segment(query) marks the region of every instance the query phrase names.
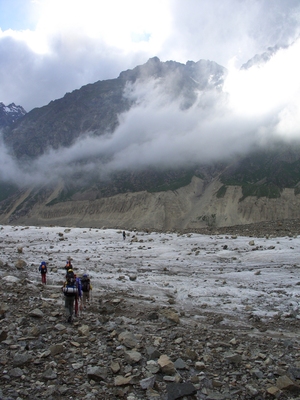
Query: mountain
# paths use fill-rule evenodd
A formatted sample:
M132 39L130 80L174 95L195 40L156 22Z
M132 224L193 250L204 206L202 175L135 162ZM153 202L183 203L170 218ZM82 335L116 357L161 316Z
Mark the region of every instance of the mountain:
M0 129L11 125L26 114L26 112L22 106L17 106L13 103L12 103L7 106L5 106L1 101L0 103Z
M96 135L102 135L115 130L118 125L118 115L130 109L135 101L123 95L126 87L137 82L145 82L156 79L173 98L183 97L182 107L189 108L196 100L196 91L221 87L226 70L214 62L202 60L196 63L189 60L186 65L172 61L163 63L155 56L146 63L131 70L122 72L117 79L106 80L87 85L66 95L62 98L51 102L46 106L32 110L4 132L4 141L18 158L27 157L37 157L44 153L50 148L56 149L69 146L81 135L92 132Z
M12 224L51 225L71 225L86 227L134 228L159 230L180 229L196 230L205 227L220 227L286 219L300 219L300 148L298 144L273 143L268 149L253 149L251 153L213 162L188 160L184 163L174 160L173 164L145 165L138 168L125 168L105 169L114 156L106 141L113 138L127 112L145 108L150 95L169 105L176 102L184 113L188 113L201 98L201 107L196 109L201 119L201 109L217 106L216 99L221 98L223 82L227 72L225 68L211 61L203 60L183 64L172 61L162 62L155 56L144 64L123 72L115 79L100 81L82 87L43 107L34 109L3 129L3 140L9 153L21 170L28 170L27 179L31 176L30 182L4 180L0 181L0 222ZM90 151L83 152L82 143L87 138L90 142ZM121 146L123 138L119 134L115 147ZM137 127L142 114L138 114L134 121ZM139 140L139 128L137 128L135 140ZM98 137L103 137L102 141L93 141ZM152 112L159 113L157 108Z

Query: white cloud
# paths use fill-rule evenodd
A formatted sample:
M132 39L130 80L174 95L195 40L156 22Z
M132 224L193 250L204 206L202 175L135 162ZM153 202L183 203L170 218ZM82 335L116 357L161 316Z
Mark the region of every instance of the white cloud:
M278 137L291 140L299 137L300 83L298 78L299 62L298 57L300 39L288 48L279 50L267 63L244 70L236 69L233 65L230 70L223 91L199 92L193 106L187 109L182 108L184 101L182 96L176 97L155 80L128 86L125 92L126 96L136 101L136 106L119 116L120 124L113 134L98 136L87 135L80 138L71 148L61 148L56 151L50 149L49 154L36 160L29 165L22 164L19 168L9 157L4 148L3 176L12 178L16 175L16 181L25 183L42 182L67 176L76 171L95 171L102 177L117 170L146 168L150 166L179 166L194 163L202 163L225 159L237 153L244 153L256 145L268 144L272 138ZM173 87L172 80L166 84Z
M41 106L85 84L99 80L117 77L121 71L143 63L149 58L156 55L164 61L170 59L183 62L204 58L219 62L230 69L222 95L212 92L204 94L199 92L195 105L186 111L182 109L182 97L175 100L157 86L155 81L149 82L147 87L138 85L128 90L127 95L139 100L137 106L120 117L120 125L113 135L82 138L69 149L50 150L49 157L37 160L30 166L23 165L19 168L2 145L1 176L8 179L14 177L17 182L43 181L52 177L61 177L61 165L67 174L75 169L97 170L101 174L118 169L143 167L149 165L170 165L198 161L205 162L245 151L257 143L262 143L274 135L288 139L299 137L300 93L299 65L300 39L293 40L299 33L300 2L291 0L283 2L275 0L271 9L266 1L211 0L163 1L91 1L46 0L41 2L35 30L14 31L10 30L0 31L0 100L6 104L13 102L22 105L28 112L32 107ZM264 51L268 46L290 43L288 48L279 50L267 63L244 70L238 68L257 52ZM107 162L96 162L95 158L104 156ZM87 159L85 166L76 160ZM65 168L66 160L71 163L71 167ZM31 171L39 171L38 177Z
M67 92L98 80L117 77L121 71L143 63L153 56L157 56L163 61L172 59L184 63L189 60L209 59L227 67L229 59L236 57L240 66L256 53L264 51L268 46L291 42L299 33L300 3L295 0L274 0L271 8L267 0L255 1L251 0L204 0L200 2L196 0L150 0L110 0L42 0L25 7L24 19L28 18L28 25L32 28L18 31L7 30L1 31L1 14L0 18L0 48L1 52L0 101L7 103L14 102L21 105L28 111L33 107L45 105L51 100L61 97ZM6 7L13 7L15 0L11 0ZM23 6L18 1L18 8Z

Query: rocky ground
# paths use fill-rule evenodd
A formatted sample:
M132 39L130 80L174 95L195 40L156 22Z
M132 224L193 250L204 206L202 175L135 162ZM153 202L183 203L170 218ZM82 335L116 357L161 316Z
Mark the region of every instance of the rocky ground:
M263 237L267 236L271 236L280 237L289 235L291 236L300 235L300 219L285 219L287 220L266 221L258 223L249 224L243 225L238 225L226 227L213 227L213 226L200 229L196 229L193 231L202 234L234 234L244 236Z
M270 318L266 323L250 313L247 323L229 315L227 320L217 312L202 310L200 319L194 319L191 313L177 310L172 298L166 306L159 306L148 298L139 297L128 291L120 290L116 287L108 292L103 289L95 292L87 309L82 310L78 318L71 324L66 323L63 306L63 299L59 292L59 286L48 285L44 286L32 280L21 266L4 264L0 267L16 278L3 281L0 296L0 399L125 399L129 400L146 399L160 399L164 400L185 399L219 400L232 399L300 399L300 364L299 319L294 315ZM248 226L246 235L281 234L276 230L279 226L285 234L296 234L297 223L284 221L274 227Z

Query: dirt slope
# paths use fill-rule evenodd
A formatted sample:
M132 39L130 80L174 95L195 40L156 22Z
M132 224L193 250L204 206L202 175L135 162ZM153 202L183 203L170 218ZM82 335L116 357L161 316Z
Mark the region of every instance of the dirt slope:
M217 193L222 184L218 179L212 180L206 187L201 179L194 177L191 184L178 190L153 193L144 192L120 194L109 198L104 198L95 200L71 201L56 204L52 206L46 206L47 201L41 204L37 204L21 216L12 221L10 214L1 214L0 222L5 224L10 223L37 225L56 225L86 227L130 228L145 229L166 230L199 229L207 227L222 227L288 219L295 219L300 218L300 196L295 196L293 189L284 189L280 198L276 199L248 197L241 202L242 194L241 186L229 186L224 197L218 198Z

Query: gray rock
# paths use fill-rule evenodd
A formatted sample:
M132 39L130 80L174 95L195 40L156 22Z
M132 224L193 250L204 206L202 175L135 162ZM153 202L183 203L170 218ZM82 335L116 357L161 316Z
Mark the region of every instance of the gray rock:
M52 356L56 356L55 355L63 353L65 350L65 348L63 344L53 344L55 345L51 345L49 350L50 350Z
M2 330L0 330L0 342L1 342L7 339L8 333L6 331Z
M242 358L241 355L229 352L226 352L224 355L225 360L229 362L229 363L236 364L240 364L242 362Z
M44 312L39 309L35 309L31 311L30 310L29 315L32 317L39 318L43 318L44 314Z
M9 373L11 377L17 378L22 376L23 374L23 370L17 367L18 368L13 368Z
M282 376L277 379L276 386L280 389L290 391L296 393L300 393L300 386L295 382L288 377L289 376L283 375L285 376Z
M27 353L20 354L18 353L14 355L13 361L13 365L16 367L24 366L23 365L28 363L32 358L32 356Z
M119 375L114 379L114 382L115 386L122 386L130 384L132 379L132 376L126 377Z
M153 387L155 382L156 378L155 376L151 376L151 377L146 378L140 381L140 386L145 390Z
M88 336L89 334L90 329L88 325L83 325L78 328L78 333L83 336Z
M175 373L176 371L175 366L174 368L174 363L171 361L167 355L162 355L158 360L158 364L160 367L163 373L170 374Z
M93 366L88 366L87 370L87 374L88 378L93 380L95 381L99 381L106 380L108 375L108 369L103 367Z
M195 394L196 394L197 391L195 387L192 383L186 382L184 383L171 383L167 385L167 395L168 395L167 399L170 400L174 400L179 399L185 396L189 396Z
M118 340L128 348L132 349L133 348L137 346L138 342L134 334L128 331L123 331L125 332L120 333L118 337Z
M55 380L57 378L57 374L56 373L52 368L48 368L43 374L43 378L47 380Z
M154 374L158 373L160 371L160 367L157 361L153 360L149 360L151 361L147 361L146 369L151 373Z
M18 259L15 263L15 267L20 270L21 270L27 266L26 260L25 262L23 259Z
M129 350L124 352L125 359L130 363L138 363L142 358L142 354L134 350Z
M174 368L175 366L176 370L181 369L187 369L188 367L186 363L180 358L178 358L174 363Z

